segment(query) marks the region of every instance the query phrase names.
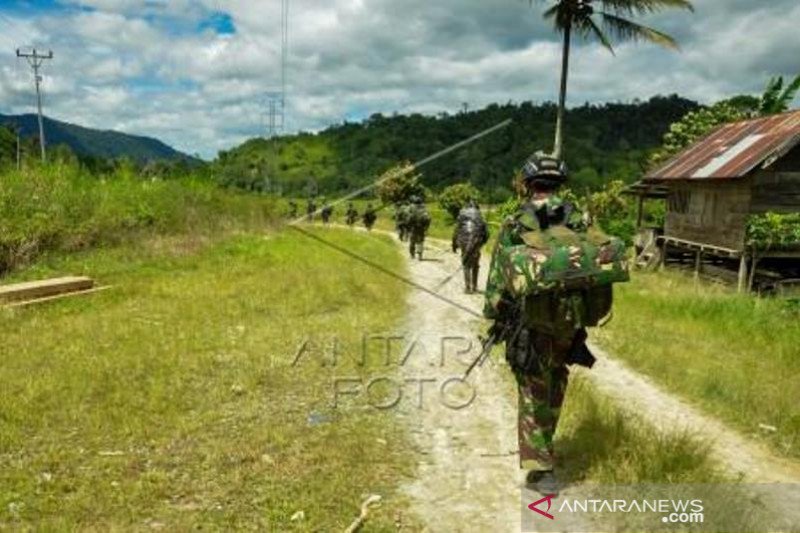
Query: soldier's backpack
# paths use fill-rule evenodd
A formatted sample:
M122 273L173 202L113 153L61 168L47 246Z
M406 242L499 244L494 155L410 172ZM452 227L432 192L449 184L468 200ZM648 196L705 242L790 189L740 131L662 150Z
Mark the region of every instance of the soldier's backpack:
M630 280L625 244L620 240L607 235L595 227L584 231L574 231L562 221L554 224L541 224L541 218L532 213L524 213L516 219L523 243L499 248L499 259L506 291L517 301L522 301L527 325L546 332L559 333L597 325L610 315L613 299L613 284Z
M425 207L416 205L411 207L408 214L407 223L409 228L415 231L427 231L431 223L431 218Z

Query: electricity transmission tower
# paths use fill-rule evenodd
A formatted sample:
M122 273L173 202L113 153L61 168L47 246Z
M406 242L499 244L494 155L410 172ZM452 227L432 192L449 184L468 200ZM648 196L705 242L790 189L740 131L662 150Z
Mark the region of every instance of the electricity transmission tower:
M46 146L43 121L41 87L42 78L38 72L45 60L53 59L53 54L51 50L46 54L39 53L34 47L31 52L23 52L19 49L15 50L18 58L25 58L33 70L37 100L39 135L42 162L46 162Z
M289 30L288 26L289 0L281 0L281 42L280 73L281 78L279 90L266 93L268 118L267 129L268 137L272 137L284 131L286 124L285 118L286 110L287 80L286 76L288 55L288 36Z

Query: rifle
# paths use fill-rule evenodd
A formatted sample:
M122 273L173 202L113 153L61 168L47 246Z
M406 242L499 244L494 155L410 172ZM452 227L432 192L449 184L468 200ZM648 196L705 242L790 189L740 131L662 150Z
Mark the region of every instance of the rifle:
M495 322L488 331L489 335L485 340L482 340L482 350L478 357L471 363L464 374L463 379L466 379L475 367L483 364L483 362L489 355L493 347L499 342L504 341L507 343L511 342L518 336L523 325L523 320L521 314L518 314L517 320L509 319L502 321ZM516 326L511 336L506 335L513 326Z

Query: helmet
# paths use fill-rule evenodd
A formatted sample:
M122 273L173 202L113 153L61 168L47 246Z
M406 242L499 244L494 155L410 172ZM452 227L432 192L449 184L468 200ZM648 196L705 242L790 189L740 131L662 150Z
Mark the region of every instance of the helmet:
M526 183L535 182L557 186L561 184L567 180L568 171L565 163L551 156L538 151L526 161L522 171L523 175L523 179Z
M421 197L417 195L414 195L410 197L410 202L413 204L422 204L423 202L422 198Z

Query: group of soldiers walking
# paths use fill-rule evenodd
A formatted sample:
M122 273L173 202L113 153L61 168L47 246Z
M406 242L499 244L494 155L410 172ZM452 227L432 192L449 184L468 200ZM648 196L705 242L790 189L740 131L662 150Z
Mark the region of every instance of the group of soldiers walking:
M523 191L518 210L503 222L493 250L485 291L484 316L492 322L481 358L496 344L505 344L506 359L518 383L518 430L520 466L527 471L527 486L546 495L558 494L558 485L555 475L554 437L568 382L569 364L592 367L594 358L586 346L587 330L610 316L613 284L628 280L624 244L594 228L590 229L572 204L562 200L558 192L567 179L567 170L563 162L538 152L527 160L522 171ZM452 238L452 251L461 253L465 291L469 294L478 292L481 249L489 240L488 227L476 202L470 201L459 212ZM396 206L394 218L399 240L409 243L410 257L422 260L424 240L432 220L421 197L411 197L410 201ZM378 216L370 204L361 218L370 229ZM348 225L354 224L359 215L350 203L346 215ZM312 220L317 207L310 199L306 214ZM323 223L330 219L333 208L321 210Z
M377 212L373 207L371 203L366 206L363 215L360 216L353 203L349 201L345 216L345 221L348 226L352 226L361 218L366 228L371 230L377 219ZM324 197L320 200L323 206L320 210L314 198L308 198L306 205L306 211L305 220L313 222L318 214L321 221L325 224L329 224L333 218L334 208L331 204L325 202ZM289 200L288 205L287 219L297 219L299 215L299 206L295 200Z

